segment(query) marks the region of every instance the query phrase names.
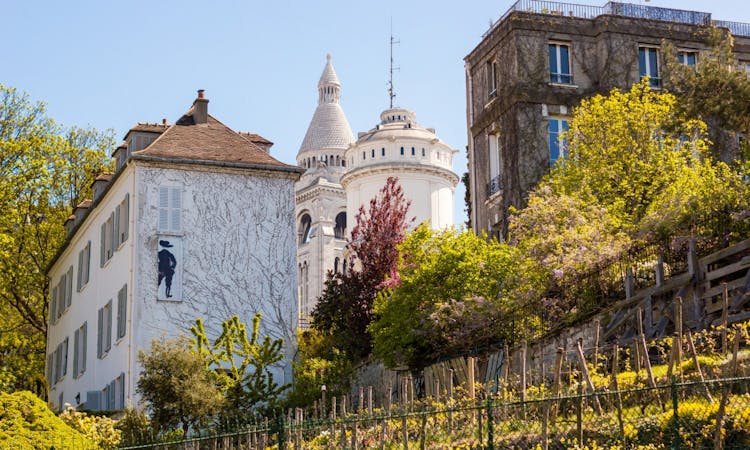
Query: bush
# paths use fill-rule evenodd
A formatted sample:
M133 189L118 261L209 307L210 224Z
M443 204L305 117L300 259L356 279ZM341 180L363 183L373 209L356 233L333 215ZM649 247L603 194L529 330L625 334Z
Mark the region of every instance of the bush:
M53 413L43 401L30 392L23 391L10 394L0 392L0 447L5 448L43 449L60 448L93 449L99 448L96 442L67 424Z
M60 414L59 418L69 426L82 434L95 443L102 449L113 449L117 447L121 440L121 432L115 428L116 421L108 417L88 415L86 413L76 411L75 408L69 406L64 412Z

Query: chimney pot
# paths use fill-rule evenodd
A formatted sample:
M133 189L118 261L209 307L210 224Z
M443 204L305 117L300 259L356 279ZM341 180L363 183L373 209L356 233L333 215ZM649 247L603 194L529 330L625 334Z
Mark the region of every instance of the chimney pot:
M198 98L201 99L205 98L205 91L204 89L200 89L196 92L198 92Z
M165 126L166 126L167 122L167 120L168 119L164 118L162 120L162 125Z

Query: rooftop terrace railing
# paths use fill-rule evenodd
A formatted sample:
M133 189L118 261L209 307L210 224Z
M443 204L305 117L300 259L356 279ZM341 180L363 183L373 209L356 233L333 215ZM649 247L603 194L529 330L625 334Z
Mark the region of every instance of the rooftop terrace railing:
M543 0L518 0L508 9L498 21L493 24L483 36L484 37L514 11L518 11L590 19L605 15L613 15L629 17L706 26L713 24L717 26L729 28L733 35L744 36L750 36L750 24L717 20L712 22L711 13L687 10L683 10L618 2L607 2L603 7Z

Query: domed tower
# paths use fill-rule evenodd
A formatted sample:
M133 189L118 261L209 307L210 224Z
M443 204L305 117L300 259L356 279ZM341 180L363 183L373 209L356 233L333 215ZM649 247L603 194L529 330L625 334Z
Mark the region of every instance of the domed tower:
M346 209L346 195L339 181L346 170L345 150L354 142L354 136L340 103L341 85L331 62L330 53L318 84L318 104L297 155L297 163L306 170L295 186L297 233L297 255L299 275L299 287L298 292L300 319L300 328L308 327L309 316L322 291L327 271L345 271L347 264L343 254L345 244L347 216Z
M453 155L457 152L438 138L434 129L421 127L417 122L414 112L401 108L392 108L381 112L381 123L369 131L359 133L358 139L346 152L347 171L340 181L346 193L348 216L353 218L360 206L369 202L385 184L388 177L397 176L407 198L411 200L408 217L416 217L415 225L428 220L434 230L454 226L454 190L459 178L452 168Z

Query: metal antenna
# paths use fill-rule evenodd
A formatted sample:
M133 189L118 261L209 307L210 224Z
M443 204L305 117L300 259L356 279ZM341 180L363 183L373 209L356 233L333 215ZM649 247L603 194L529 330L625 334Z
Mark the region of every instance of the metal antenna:
M391 18L391 23L390 46L390 64L389 77L388 90L390 102L390 109L394 108L393 107L393 101L396 96L394 89L393 80L393 74L394 70L399 70L399 67L394 67L393 48L394 44L398 44L401 42L394 39L392 28L392 16Z

